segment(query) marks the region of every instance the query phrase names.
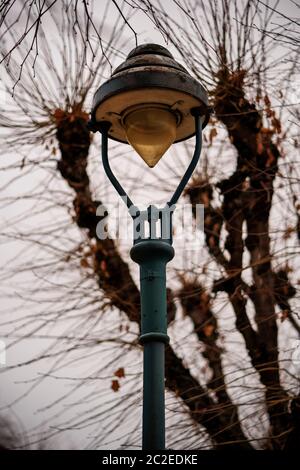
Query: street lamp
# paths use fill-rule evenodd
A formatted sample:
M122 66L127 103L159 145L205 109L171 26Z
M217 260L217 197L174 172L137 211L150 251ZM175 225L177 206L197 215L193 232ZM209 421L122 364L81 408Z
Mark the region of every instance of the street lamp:
M100 131L102 135L102 159L105 172L118 193L124 200L133 219L134 231L134 243L130 253L131 257L140 267L141 325L140 342L144 347L143 412L143 450L163 450L165 446L165 424L164 379L165 346L169 341L167 331L166 264L175 256L172 244L172 216L176 203L193 172L199 159L202 140L202 130L209 120L209 110L206 92L200 83L196 80L177 62L166 48L155 44L140 45L132 50L125 60L112 74L111 78L101 85L94 97L89 127L92 132ZM160 208L150 205L146 211L140 211L133 203L112 171L108 159L108 138L124 143L130 143L149 167L154 167L169 147L174 143L188 139L195 135L196 139L194 154L175 192L164 208ZM145 235L147 223L149 235Z

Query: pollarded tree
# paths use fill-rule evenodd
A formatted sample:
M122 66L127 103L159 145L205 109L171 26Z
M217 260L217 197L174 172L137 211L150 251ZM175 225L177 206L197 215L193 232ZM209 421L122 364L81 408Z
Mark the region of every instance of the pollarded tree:
M87 366L88 374L76 381L74 387L47 407L74 396L81 389L88 406L65 418L64 425L70 427L103 425L92 443L99 447L120 425L119 419L129 422L139 403L140 353L137 341L139 325L139 292L123 245L114 239L98 240L96 207L109 204L109 189L98 175L99 161L86 126L91 93L122 53L134 47L137 36L133 12L152 20L166 41L181 54L188 67L207 87L215 111L206 138L202 164L186 191L186 201L204 204L205 247L197 249L191 262L184 266L174 265L168 292L168 316L172 341L166 352L166 379L169 413L169 446L204 448L208 446L290 448L297 445L299 404L294 366L290 361L291 349L288 338L298 337L300 329L296 312L298 179L297 168L297 137L289 116L289 88L284 86L296 76L297 49L288 54L266 32L276 14L258 1L215 1L208 6L202 2L169 2L173 9L145 0L137 2L108 2L100 25L96 25L90 6L84 1L81 10L77 8L61 11L54 1L34 17L27 9L20 15L36 26L33 38L23 34L21 46L9 38L2 52L7 69L6 84L13 93L12 105L3 111L0 122L5 129L4 150L14 147L21 157L6 165L11 175L9 187L17 187L18 169L35 178L36 186L30 186L26 198L39 204L28 207L33 219L24 232L20 231L22 215L15 216L5 236L28 244L33 253L23 265L10 264L2 278L17 271L34 273L42 283L30 287L29 295L44 306L42 320L40 306L28 317L22 314L10 320L15 334L21 327L26 330L21 337L55 336L54 345L25 363L52 358L52 364L46 376L58 378L57 372L71 361L80 362L84 356L102 358L103 363ZM183 166L182 155L173 153L177 167L166 158L161 167L163 185L161 197L171 188L169 175L178 176ZM104 387L100 395L97 384L103 375L115 370L111 391ZM4 37L19 37L21 25L7 22ZM110 150L123 168L124 150L114 145ZM117 10L116 23L108 29L112 5ZM41 14L53 15L51 24L40 25ZM57 49L50 40L58 33L63 40ZM46 209L55 216L53 222L38 214ZM13 194L3 202L16 204L20 197ZM125 439L126 445L136 445L136 434ZM124 45L126 30L132 34L130 47ZM189 421L181 421L177 414L181 410L189 416ZM135 164L136 175L142 175L143 167ZM186 162L192 148L183 147ZM45 334L52 323L55 332ZM85 389L87 382L93 385L92 391ZM37 379L26 394L39 384ZM138 427L137 417L131 426Z

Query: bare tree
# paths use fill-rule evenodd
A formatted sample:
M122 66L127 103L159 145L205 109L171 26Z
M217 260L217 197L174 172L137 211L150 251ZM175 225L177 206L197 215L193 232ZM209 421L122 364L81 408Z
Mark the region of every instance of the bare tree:
M99 447L122 424L135 417L132 427L138 429L137 408L140 398L140 352L137 339L139 330L139 292L123 246L113 239L99 240L96 235L98 206L106 207L110 190L102 177L98 177L99 159L86 126L91 92L120 56L127 30L134 44L137 36L131 14L138 12L154 23L164 38L180 54L189 68L207 87L215 113L208 130L201 165L184 195L193 204L202 203L205 208L204 230L206 247L196 251L201 256L184 269L174 266L168 291L168 316L172 341L166 352L166 384L168 391L169 446L195 448L218 447L283 449L296 447L299 439L299 381L291 361L290 338L298 338L300 330L297 312L297 267L299 217L298 186L298 139L291 115L296 105L290 102L289 85L297 77L298 48L277 41L268 33L278 9L258 1L172 1L172 14L160 1L108 2L100 25L95 26L92 6L86 3L65 3L62 12L54 2L44 2L36 12L26 1L20 13L21 26L13 20L19 2L3 2L3 37L10 37L1 52L6 68L5 83L14 96L0 117L3 132L2 147L7 153L11 148L18 156L4 165L9 175L1 190L16 187L20 178L35 176L37 182L23 195L2 196L3 206L12 208L22 198L33 202L25 214L16 214L5 228L3 237L29 247L29 255L21 265L12 260L3 272L2 280L34 275L40 282L19 293L28 303L28 298L36 299L37 307L29 317L16 313L15 317L2 322L14 344L22 337L55 339L44 352L22 364L51 359L51 368L27 389L26 397L47 377L59 378L58 372L71 363L83 363L89 372L62 396L45 407L49 410L81 391L89 406L68 417L50 435L71 427L100 426L91 445ZM172 173L171 184L192 149L185 145L184 156L174 153L178 170L166 159L162 178L162 196L170 189L163 176ZM110 390L98 391L97 382L105 379L108 370L114 371ZM125 151L116 144L110 148L113 158L122 163ZM108 36L105 29L112 8L117 9L116 21ZM138 445L138 432L127 436L124 428L124 445ZM49 34L63 38L55 48L49 40ZM23 221L30 213L32 220L28 229L21 231ZM48 31L41 21L45 14L52 18ZM44 219L42 213L54 211L55 220ZM84 360L98 358L91 369ZM135 163L136 175L144 170ZM53 325L54 333L48 333L49 325ZM43 221L37 230L36 220Z

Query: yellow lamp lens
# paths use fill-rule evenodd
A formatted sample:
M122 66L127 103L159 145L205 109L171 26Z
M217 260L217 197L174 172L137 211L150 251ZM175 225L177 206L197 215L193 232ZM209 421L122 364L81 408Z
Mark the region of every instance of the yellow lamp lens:
M155 107L147 107L134 110L125 117L124 124L127 140L136 151L143 159L149 167L154 167L176 138L176 130L177 124L175 114L166 109Z

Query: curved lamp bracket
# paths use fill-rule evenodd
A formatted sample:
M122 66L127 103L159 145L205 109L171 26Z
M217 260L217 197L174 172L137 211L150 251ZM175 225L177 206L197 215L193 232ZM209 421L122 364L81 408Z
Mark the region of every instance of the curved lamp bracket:
M114 174L111 168L108 157L108 132L112 124L108 121L94 122L90 121L87 125L92 132L100 131L102 135L102 161L105 172L110 181L118 193L124 201L134 222L134 243L145 240L144 227L144 222L148 220L150 228L148 238L153 239L159 239L172 244L172 213L174 212L176 204L191 176L199 160L202 146L202 129L201 116L203 116L203 111L202 107L192 108L191 113L194 117L195 123L195 132L196 142L193 156L186 170L173 195L166 205L164 209L158 209L154 206L149 206L147 211L140 211L130 198L127 193ZM159 219L161 222L161 230L159 238L156 235L155 225Z

